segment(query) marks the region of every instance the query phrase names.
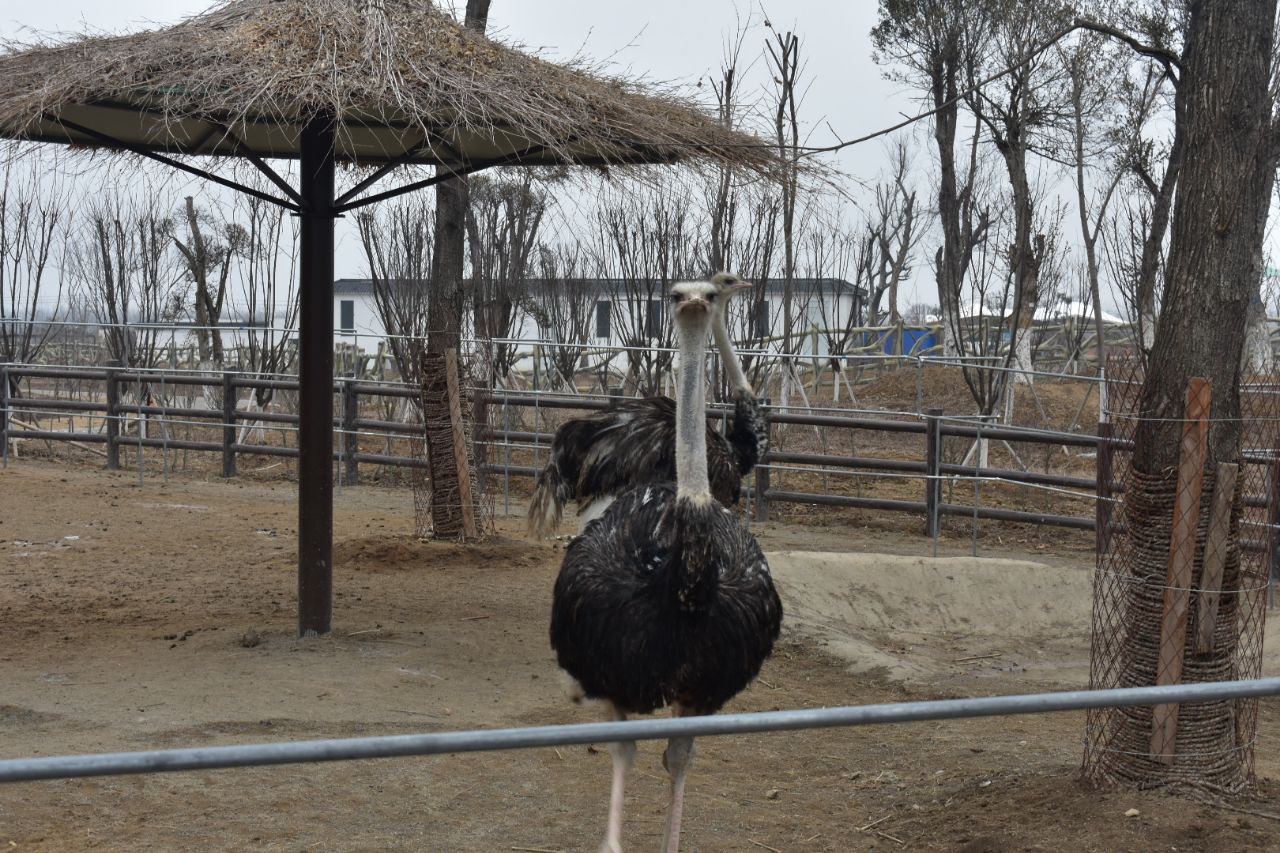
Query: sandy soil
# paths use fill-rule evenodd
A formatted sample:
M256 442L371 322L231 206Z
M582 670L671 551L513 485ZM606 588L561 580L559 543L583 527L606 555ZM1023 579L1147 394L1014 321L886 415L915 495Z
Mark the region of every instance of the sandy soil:
M301 642L294 635L294 491L288 484L189 480L138 484L136 476L26 460L0 472L0 754L5 757L597 720L599 710L567 702L545 636L550 593L561 551L521 540L513 519L491 543L466 548L412 539L412 496L405 490L348 487L338 498L334 635ZM1263 704L1256 797L1233 802L1242 812L1157 792L1121 793L1089 790L1076 780L1084 716L1075 714L701 740L687 792L686 851L1245 851L1280 849L1280 823L1256 813L1280 813L1280 707ZM384 851L591 851L601 836L608 797L609 757L600 747L18 784L0 787L0 851ZM738 712L1081 686L1088 655L1088 554L1009 542L1003 560L962 558L966 538L943 542L941 560L928 559L932 544L890 529L758 527L789 611L783 640L759 681L730 706ZM628 794L627 849L657 849L666 801L660 744L643 744Z

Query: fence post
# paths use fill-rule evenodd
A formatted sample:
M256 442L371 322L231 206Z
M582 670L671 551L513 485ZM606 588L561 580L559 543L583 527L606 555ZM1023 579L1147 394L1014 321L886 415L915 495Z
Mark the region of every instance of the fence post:
M234 447L236 436L237 401L236 396L237 391L235 382L236 374L228 371L223 373L222 380L222 415L223 425L222 448L222 477L230 479L236 475L236 460Z
M755 521L760 522L769 522L769 509L768 494L770 487L770 471L767 465L768 452L758 460L755 470L754 496L755 500ZM764 428L769 439L767 446L772 446L771 425L771 420L768 409L769 400L764 398L760 401L764 422Z
M106 370L106 426L107 470L119 470L119 381L117 371L113 370Z
M347 485L357 485L359 476L358 469L358 462L355 455L358 450L358 439L356 422L358 415L358 394L351 379L347 379L342 385L342 418L341 422L343 455L345 462L345 481Z
M7 365L0 368L0 453L3 457L3 463L6 468L9 456L9 405L10 401L9 388L9 369Z
M1099 422L1097 426L1098 442L1096 456L1095 544L1096 549L1095 565L1101 567L1108 547L1112 514L1111 485L1113 478L1113 465L1112 442L1115 427L1109 422Z
M940 473L941 457L941 419L943 408L930 408L926 416L926 482L925 493L926 515L926 535L932 538L937 537L940 532L942 485Z

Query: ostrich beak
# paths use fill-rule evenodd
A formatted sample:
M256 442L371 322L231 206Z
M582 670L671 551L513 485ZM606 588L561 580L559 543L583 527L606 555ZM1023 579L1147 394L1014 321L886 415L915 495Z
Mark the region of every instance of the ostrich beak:
M709 306L706 300L700 297L690 297L690 298L678 304L676 308L676 313L686 313L691 309L696 308L701 311L705 311Z
M741 280L730 286L729 291L734 292L751 288L755 285L751 282Z

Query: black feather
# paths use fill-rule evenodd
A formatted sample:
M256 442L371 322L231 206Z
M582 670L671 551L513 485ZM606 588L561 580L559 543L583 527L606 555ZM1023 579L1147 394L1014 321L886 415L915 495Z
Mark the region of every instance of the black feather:
M592 521L568 548L555 586L550 635L560 666L578 681L587 697L608 699L624 712L645 713L675 702L695 713L713 713L754 679L779 633L783 609L759 545L728 510L714 502L677 499L673 483L632 487L619 496L602 517Z
M752 394L746 391L739 391L734 394L734 414L728 436L728 441L735 457L739 474L744 477L753 470L770 448L767 421L762 407L758 399Z
M675 401L664 396L622 400L604 411L568 421L558 429L552 443L550 459L538 478L530 512L530 526L541 535L549 534L559 520L565 504L575 500L581 508L600 498L615 497L631 486L675 481L676 475L675 431ZM732 442L708 424L707 439L708 474L713 497L726 506L737 504L741 495L742 464Z

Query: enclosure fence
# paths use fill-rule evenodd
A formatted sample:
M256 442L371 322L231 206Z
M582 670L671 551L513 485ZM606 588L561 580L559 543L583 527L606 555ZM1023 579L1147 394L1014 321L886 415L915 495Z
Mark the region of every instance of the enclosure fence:
M1098 434L998 425L986 420L928 408L923 414L836 410L797 406L766 406L769 432L793 428L906 436L919 441L915 458L885 458L856 454L815 453L780 448L776 439L743 492L755 520L769 521L773 505L813 505L923 515L926 535L937 537L945 517L1018 522L1096 532L1099 537L1124 528L1109 506L1122 498L1125 484L1116 480L1111 461L1131 448L1131 438L1102 425ZM72 442L101 454L110 470L120 468L122 452L131 452L140 469L145 452L196 451L218 455L223 477L235 477L240 456L298 457L286 437L298 430L297 412L240 407L241 395L268 392L292 399L299 389L296 378L255 374L0 364L0 451L7 457L12 439ZM468 439L487 489L500 491L510 514L512 481L537 476L554 437L553 413L582 414L605 409L617 401L615 396L471 388L467 396L478 415ZM333 383L336 403L334 458L339 486L359 483L363 464L411 469L420 480L429 466L422 449L423 427L416 405L423 391L419 385L340 378ZM1094 476L989 466L974 452L963 462L948 461L942 447L945 440L1076 450L1096 456ZM921 484L916 499L778 487L774 475L786 472L914 480ZM1254 446L1243 455L1251 470L1242 499L1246 507L1266 509L1261 516L1277 518L1280 472L1274 447ZM981 487L988 482L1053 492L1081 501L1085 510L1078 515L983 504ZM1271 552L1275 524L1266 524L1246 530L1242 546L1258 554ZM11 393L11 382L45 380L55 385L21 397ZM973 484L971 503L948 499L947 484ZM728 428L729 406L712 403L707 413ZM67 429L51 429L38 421L66 418ZM279 444L261 440L271 430L285 437ZM176 398L179 388L187 395L185 406ZM529 419L533 429L520 428Z
M669 738L745 734L928 721L1176 703L1206 703L1280 696L1280 678L1213 683L1047 693L689 717L661 718L600 723L319 740L0 760L0 783L101 776L474 752Z

